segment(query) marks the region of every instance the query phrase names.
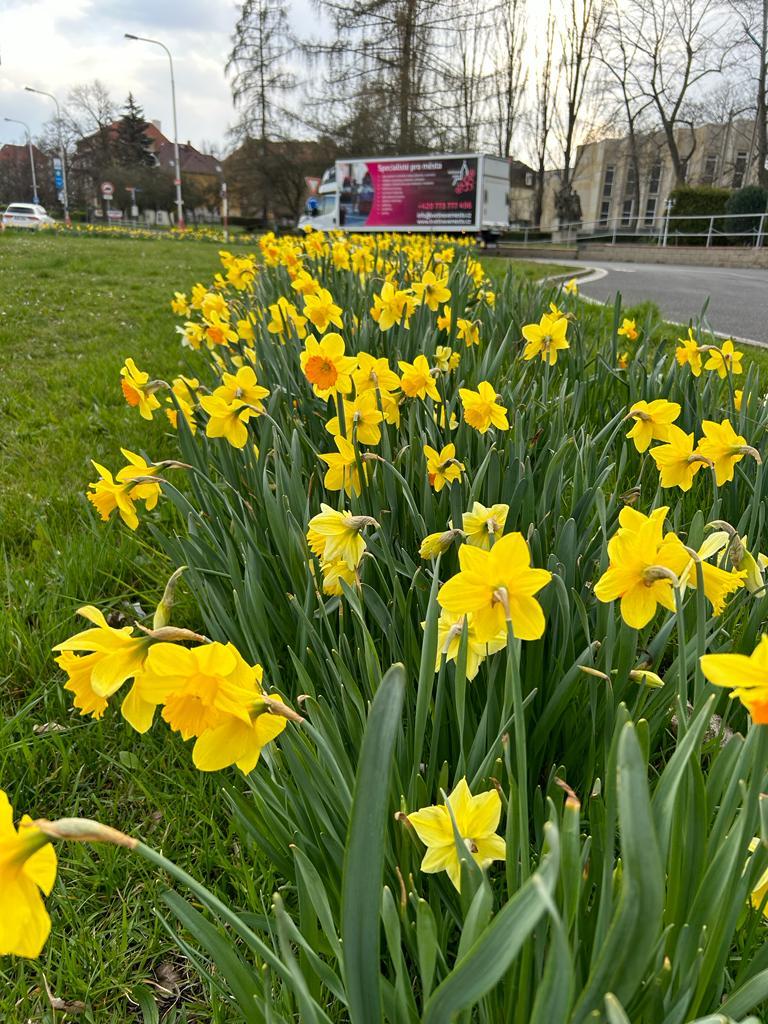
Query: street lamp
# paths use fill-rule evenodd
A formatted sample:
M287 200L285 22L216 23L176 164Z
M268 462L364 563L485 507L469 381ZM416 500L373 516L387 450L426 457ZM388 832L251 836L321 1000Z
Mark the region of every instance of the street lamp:
M30 131L28 125L22 121L4 116L4 121L11 123L15 123L23 126L25 130L28 145L32 177L33 195L33 204L39 204L39 198L37 189L36 174L33 149Z
M57 123L60 157L62 165L62 201L64 209L65 223L70 227L71 221L69 212L66 167L66 159L63 142L60 106L56 97L54 94L27 86L25 86L25 90L34 93L46 96L54 101L57 112Z
M176 109L175 84L172 55L167 46L161 41L128 33L123 33L126 39L138 41L144 41L162 47L169 59L171 84L174 137L175 183L176 192L177 224L180 229L184 230L185 226L183 212L183 204L181 186L181 172L178 141L177 116Z

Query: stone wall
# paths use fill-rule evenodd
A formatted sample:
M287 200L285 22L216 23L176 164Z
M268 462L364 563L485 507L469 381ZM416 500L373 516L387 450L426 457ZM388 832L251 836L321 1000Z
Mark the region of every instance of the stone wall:
M768 268L768 247L720 247L670 246L666 247L646 245L620 244L613 245L587 242L578 244L578 259L585 260L608 261L708 266Z

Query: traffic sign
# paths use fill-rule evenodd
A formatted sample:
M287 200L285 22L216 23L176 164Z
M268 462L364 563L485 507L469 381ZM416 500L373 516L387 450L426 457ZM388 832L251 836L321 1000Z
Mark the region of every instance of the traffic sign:
M305 177L305 184L310 194L317 194L321 181L320 177Z
M61 190L63 187L63 173L62 162L60 158L54 157L53 161L54 179L55 186L57 190Z
M109 181L101 182L100 188L101 194L104 199L108 200L113 198L115 189L113 184Z

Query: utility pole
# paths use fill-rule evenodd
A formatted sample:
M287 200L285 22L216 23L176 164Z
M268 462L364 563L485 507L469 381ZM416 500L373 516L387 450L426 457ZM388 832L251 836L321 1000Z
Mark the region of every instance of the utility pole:
M129 40L144 41L161 47L165 52L169 60L171 87L174 134L175 188L176 192L177 224L180 230L185 230L185 224L183 210L181 171L178 140L177 113L176 106L175 81L172 55L167 46L159 40L138 36L128 33L124 33L124 37Z
M54 101L57 113L57 125L60 156L62 167L62 183L61 200L63 205L64 211L65 222L67 226L71 226L71 221L69 209L66 167L66 155L63 142L62 125L61 112L59 102L54 94L27 86L25 86L25 90L34 93L46 96Z

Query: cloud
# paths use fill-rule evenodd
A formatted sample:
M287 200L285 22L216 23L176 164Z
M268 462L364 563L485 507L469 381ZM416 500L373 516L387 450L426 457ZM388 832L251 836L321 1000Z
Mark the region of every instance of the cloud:
M0 56L0 116L14 117L28 122L34 136L53 113L52 101L23 91L26 84L55 93L62 103L73 86L99 78L119 105L131 90L148 118L161 120L164 132L172 134L172 116L167 58L159 47L123 39L124 31L160 38L173 51L180 139L198 144L203 139L223 143L234 113L224 69L236 16L235 1L187 0L183 6L174 0L69 0L65 9L59 0L4 0L0 9L0 37L4 42ZM0 121L0 142L15 140L22 129Z

